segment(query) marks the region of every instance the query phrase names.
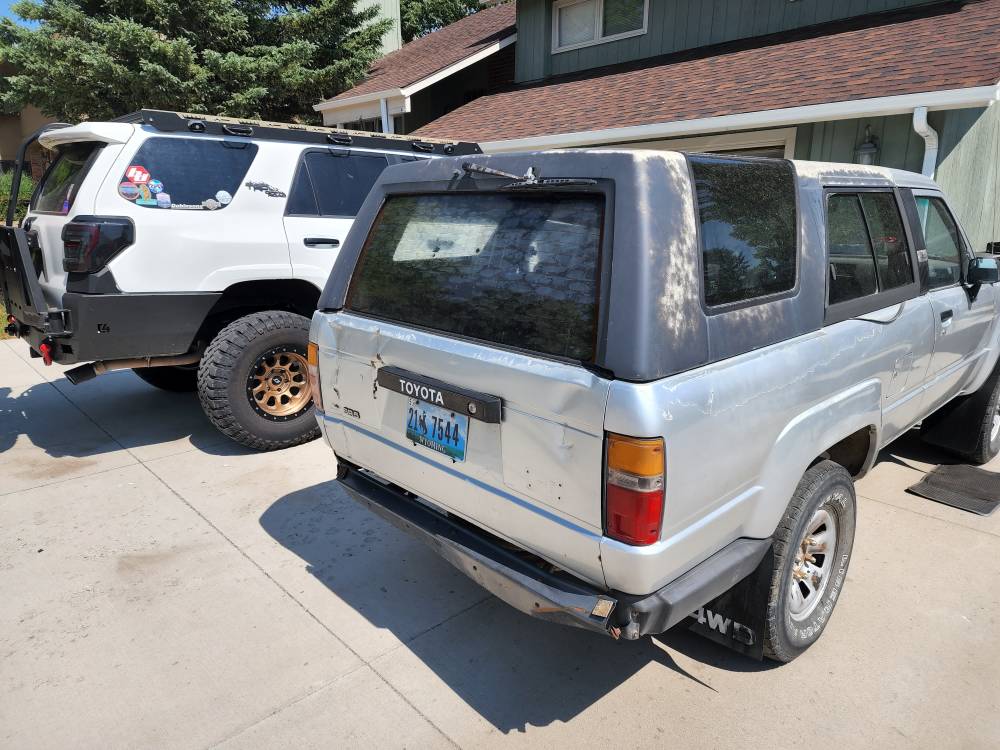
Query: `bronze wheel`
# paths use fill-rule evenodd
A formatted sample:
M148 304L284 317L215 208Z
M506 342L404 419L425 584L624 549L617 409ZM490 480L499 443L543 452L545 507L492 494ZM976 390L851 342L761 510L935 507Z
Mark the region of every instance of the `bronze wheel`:
M307 380L307 362L304 355L291 346L280 346L264 352L253 365L247 381L247 395L254 410L263 417L275 421L285 421L295 418L311 405L311 397Z

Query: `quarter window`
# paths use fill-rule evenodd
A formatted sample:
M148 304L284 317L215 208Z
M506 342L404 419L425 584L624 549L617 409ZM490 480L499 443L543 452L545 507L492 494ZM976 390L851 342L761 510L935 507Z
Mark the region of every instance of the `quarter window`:
M647 0L558 0L553 6L553 51L557 52L641 34L646 30Z
M797 239L795 175L790 162L778 160L755 160L710 156L689 156L695 186L700 228L705 302L710 306L733 304L791 291L796 283Z
M122 198L143 207L157 209L217 210L226 208L232 201L257 153L258 145L250 143L196 138L152 137L143 142L120 177L117 189Z
M306 153L297 171L285 212L291 215L351 217L355 216L372 187L388 164L386 157L378 155L358 154L342 155L329 152L314 151Z
M941 199L917 196L915 200L928 254L929 279L931 288L940 288L957 284L961 281L963 247L958 228Z
M912 285L915 279L910 253L897 203L893 192L862 192L830 195L827 206L827 228L829 267L829 304L833 305Z

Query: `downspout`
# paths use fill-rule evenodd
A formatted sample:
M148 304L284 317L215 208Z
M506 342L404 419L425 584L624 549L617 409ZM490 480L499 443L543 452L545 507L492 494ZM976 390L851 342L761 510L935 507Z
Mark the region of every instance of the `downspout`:
M380 98L380 109L382 128L382 132L386 134L393 134L393 124L389 115L387 98Z
M928 110L926 106L915 107L913 114L913 127L916 133L924 139L925 145L925 150L922 169L922 174L927 177L933 179L935 175L939 145L938 133L928 124Z

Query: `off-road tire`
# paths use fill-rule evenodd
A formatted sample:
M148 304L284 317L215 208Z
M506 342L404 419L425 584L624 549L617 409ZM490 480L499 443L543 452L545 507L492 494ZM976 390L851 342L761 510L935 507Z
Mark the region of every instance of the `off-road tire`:
M253 367L264 354L277 348L284 348L306 356L310 321L303 316L283 311L265 311L239 318L222 329L206 348L198 370L198 394L203 409L211 422L223 433L238 443L256 450L267 451L290 447L313 440L321 434L314 415L314 407L310 401L307 408L285 421L274 421L263 416L251 405L247 383Z
M198 376L198 370L195 366L178 367L161 367L134 368L133 372L146 383L163 390L173 392L192 392L197 390Z
M1000 430L995 429L1000 422L995 421L1000 419L1000 379L994 378L992 393L986 402L979 423L976 427L976 443L974 448L964 455L970 463L981 465L987 463L1000 454Z
M845 467L825 459L811 467L803 476L775 533L773 541L774 571L767 606L767 618L764 651L768 658L781 662L789 662L801 654L818 639L828 623L845 581L852 551L856 521L856 498L852 478ZM814 608L800 621L793 620L791 611L790 590L797 554L809 524L820 510L824 510L834 518L836 529L836 544L827 554L832 555L827 573L830 577Z

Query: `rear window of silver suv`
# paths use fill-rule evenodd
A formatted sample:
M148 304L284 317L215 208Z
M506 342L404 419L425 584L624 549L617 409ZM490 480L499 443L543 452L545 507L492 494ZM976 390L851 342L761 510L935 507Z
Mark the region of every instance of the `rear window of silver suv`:
M388 320L509 347L585 362L594 359L597 330L601 243L605 196L579 193L514 194L477 192L389 197L370 232L347 297L347 309Z

